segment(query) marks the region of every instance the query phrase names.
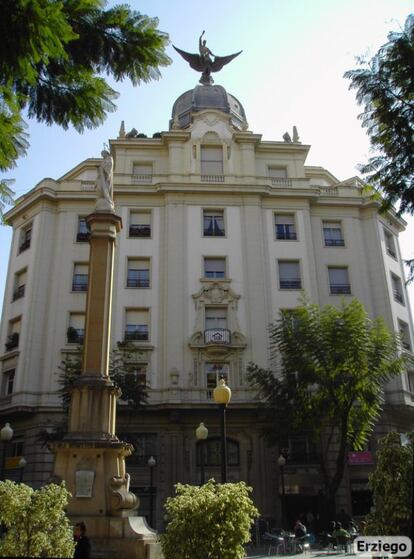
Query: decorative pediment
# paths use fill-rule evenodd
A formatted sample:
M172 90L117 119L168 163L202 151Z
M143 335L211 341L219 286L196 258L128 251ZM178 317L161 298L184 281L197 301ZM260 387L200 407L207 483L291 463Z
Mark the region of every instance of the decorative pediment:
M193 294L193 298L196 302L196 309L199 304L207 305L216 304L222 304L233 305L235 310L237 310L238 299L240 299L240 295L237 295L228 285L218 282L212 282L207 285L202 287L199 293Z

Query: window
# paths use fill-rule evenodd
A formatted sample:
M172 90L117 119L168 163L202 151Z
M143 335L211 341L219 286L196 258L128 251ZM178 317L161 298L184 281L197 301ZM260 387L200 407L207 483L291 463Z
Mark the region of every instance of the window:
M148 469L148 459L152 456L157 459L157 435L154 433L124 433L122 436L122 440L132 444L134 449L132 455L126 458L128 464L133 464L137 466L142 466Z
M6 351L10 351L18 347L19 343L20 332L21 324L21 319L10 321L9 326L8 332L9 332L6 344L5 345Z
M85 315L82 313L70 313L69 320L69 326L67 332L67 343L83 344L84 340L85 326Z
M31 225L22 229L20 238L19 253L20 253L30 248L32 232L32 227Z
M300 275L299 261L278 261L279 273L279 288L288 290L293 289L301 289L302 287Z
M203 210L203 228L204 236L213 237L220 237L225 235L224 220L224 210Z
M347 267L328 267L329 280L330 288L330 292L332 295L337 294L351 294L351 288L349 280L348 271Z
M76 240L78 242L88 242L90 237L90 228L87 222L85 217L79 217L78 220L78 226Z
M283 240L296 240L297 236L295 224L294 214L275 214L275 229L276 239Z
M133 184L152 183L153 167L151 163L137 163L133 165L133 169L132 182Z
M1 391L1 395L3 396L7 396L13 393L14 384L15 378L15 369L9 369L11 370L4 371L3 374Z
M204 260L204 277L210 279L218 279L226 277L225 268L226 263L225 258L221 258L205 257Z
M270 177L272 185L283 185L287 186L291 185L291 179L288 179L287 171L286 167L268 167L268 176Z
M222 377L225 380L227 385L229 382L229 365L225 363L211 363L207 362L204 367L206 378L207 396L210 400L213 396L213 391Z
M25 286L27 279L27 271L26 269L16 273L15 278L15 285L13 295L13 301L23 297L25 292Z
M414 371L407 371L408 383L408 388L411 393L414 393Z
M401 304L404 305L404 300L402 284L401 279L397 276L391 273L392 287L393 291L394 299Z
M202 462L201 459L201 452L203 452L203 462L204 466L214 467L221 465L221 439L217 437L209 437L208 439L197 443L196 454L197 459L196 462L197 466L201 466ZM227 466L239 466L240 464L239 442L226 438L227 446Z
M323 222L323 230L325 246L344 246L344 241L342 233L341 224L340 222Z
M126 310L126 318L125 341L149 341L149 310Z
M205 307L205 329L218 328L227 328L227 307Z
M151 237L151 213L149 212L131 211L130 215L129 236L132 237L146 238Z
M408 351L411 351L411 345L409 328L408 324L400 320L398 320L399 335L400 337L401 344L404 349Z
M127 287L132 288L150 288L150 259L128 259L127 283Z
M223 175L223 151L221 146L218 147L214 146L201 146L201 175L214 176Z
M74 270L72 284L72 291L79 292L86 292L88 288L88 264L74 263Z
M390 232L385 229L384 230L384 235L387 254L396 259L396 250L395 246L394 237Z
M288 464L309 464L318 463L320 458L319 454L315 450L309 439L306 435L296 435L298 436L293 436L281 441L279 448L279 452L282 452L287 455Z

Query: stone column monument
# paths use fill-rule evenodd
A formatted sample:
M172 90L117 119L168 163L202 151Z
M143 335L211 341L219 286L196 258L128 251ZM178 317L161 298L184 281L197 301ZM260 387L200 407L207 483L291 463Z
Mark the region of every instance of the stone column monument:
M156 542L156 532L148 528L144 518L137 516L138 499L129 489L129 475L126 471L125 458L134 451L130 444L120 441L115 434L116 416L116 401L119 394L108 375L114 256L116 236L122 226L121 218L115 214L113 199L113 160L108 150L103 150L103 158L98 170L96 185L97 198L94 212L86 218L90 228L89 282L88 287L82 373L73 388L69 412L68 432L62 441L54 443L51 447L55 454L54 475L56 479L63 479L72 495L68 508L68 513L74 521L85 521L92 546L98 555L120 559L145 559L158 556L159 550Z

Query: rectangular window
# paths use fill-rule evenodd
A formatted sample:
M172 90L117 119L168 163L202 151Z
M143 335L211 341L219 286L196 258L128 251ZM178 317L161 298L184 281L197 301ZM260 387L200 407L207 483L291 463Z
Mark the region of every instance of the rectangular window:
M153 168L152 164L148 163L135 163L133 166L132 184L139 184L152 183Z
M132 288L150 288L150 259L128 259L127 283L127 287Z
M21 319L16 319L18 320L13 320L9 322L8 335L7 341L5 345L6 351L10 351L17 348L19 344L20 331L21 327Z
M292 290L301 289L302 285L300 276L300 272L299 261L278 261L279 273L279 288L282 289Z
M401 304L404 305L404 299L402 283L400 278L392 273L391 274L392 285L394 300L395 300Z
M407 372L408 382L408 387L410 392L413 393L414 393L414 371L409 371Z
M72 284L72 291L79 292L86 292L88 288L88 264L74 263L74 270Z
M224 210L203 210L203 228L204 236L213 237L220 237L225 235L224 220Z
M126 316L125 341L149 341L149 311L145 309L140 310L126 310Z
M131 237L146 238L151 237L151 212L137 211L131 211L130 215L129 236Z
M69 318L69 326L67 332L67 343L83 344L84 340L85 328L85 315L82 313L70 313Z
M27 269L25 269L15 274L15 280L13 296L13 301L23 297L25 292L25 287L27 279Z
M411 345L409 328L408 324L400 320L398 320L399 333L401 344L404 349L408 351L411 351Z
M330 288L330 292L332 295L339 294L351 294L351 289L347 267L328 267L329 280Z
M341 222L323 222L323 230L325 246L344 246L344 241L342 233Z
M272 185L287 186L291 186L292 182L291 179L288 178L287 169L286 167L268 167L268 175L271 180Z
M208 146L201 146L201 175L208 175L212 176L223 175L223 152L222 147Z
M122 439L133 445L133 454L129 457L126 458L128 464L133 464L137 466L142 466L148 469L148 461L151 456L157 459L157 435L154 433L131 433L129 432L122 435Z
M225 378L226 384L229 384L229 365L225 363L218 363L206 362L204 366L206 380L207 396L210 400L213 396L213 391L216 386L221 378Z
M294 214L275 214L275 229L276 239L281 240L297 240L297 235L296 231Z
M205 329L227 328L227 307L205 307Z
M3 372L2 383L2 387L1 392L2 396L7 396L13 393L14 384L15 378L15 369L11 369Z
M392 258L396 259L397 255L396 256L396 251L394 237L390 232L385 229L384 230L384 235L387 254L391 256Z
M225 268L226 262L225 258L221 258L205 257L204 260L204 277L210 279L218 279L226 277Z
M78 226L76 238L76 242L88 242L90 237L90 228L87 222L85 217L78 217Z
M32 226L30 225L22 229L20 239L19 249L19 253L20 253L30 248L32 232Z

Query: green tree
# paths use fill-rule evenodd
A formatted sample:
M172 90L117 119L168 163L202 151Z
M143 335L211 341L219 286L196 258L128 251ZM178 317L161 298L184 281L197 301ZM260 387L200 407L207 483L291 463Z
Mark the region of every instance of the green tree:
M359 58L359 68L346 72L345 77L351 80L350 89L355 89L357 102L364 107L364 111L359 117L367 131L375 154L369 160L367 164L361 166L361 171L367 175L367 180L381 195L382 209L388 209L399 201L399 214L406 212L414 214L414 14L407 17L403 30L389 34L388 40L370 60ZM414 281L414 259L406 261L409 271L409 282Z
M373 494L373 510L365 517L366 522L365 535L403 535L411 537L412 495L413 487L413 461L414 437L412 433L407 437L407 445L402 445L399 433L393 432L380 439L377 454L377 462L375 470L369 477L369 484Z
M273 444L283 445L287 436L306 434L311 441L322 450L320 464L324 487L327 514L333 514L336 493L342 480L348 450L360 450L369 437L380 414L384 382L403 371L403 358L399 357L397 341L381 320L371 321L362 304L356 300L337 308L332 306L320 307L307 301L290 312L282 312L279 319L270 325L270 341L274 370L265 370L252 363L248 366L249 379L264 404L265 435ZM328 455L333 468L326 467Z
M106 73L119 82L128 77L134 85L160 77L159 67L170 64L170 60L165 51L169 36L157 29L158 20L129 9L127 5L118 5L106 10L104 0L2 0L0 24L2 43L0 58L0 170L5 171L13 167L18 157L25 154L28 144L22 112L26 111L29 118L48 124L56 123L66 129L72 124L78 132L101 125L108 112L115 110L114 101L118 95L102 76ZM5 193L3 181L0 185L0 191Z
M165 559L242 559L245 555L243 545L250 540L250 529L253 522L258 513L249 496L251 489L243 482L237 483L217 484L211 479L204 486L196 486L176 484L176 496L167 498L165 507L169 521L164 535L160 536Z
M65 511L70 495L63 483L59 485L51 484L36 490L24 484L17 484L9 480L0 483L0 521L6 528L6 532L0 540L0 557L72 557L74 552L73 532Z

